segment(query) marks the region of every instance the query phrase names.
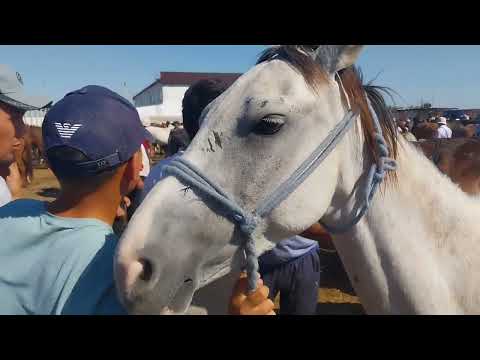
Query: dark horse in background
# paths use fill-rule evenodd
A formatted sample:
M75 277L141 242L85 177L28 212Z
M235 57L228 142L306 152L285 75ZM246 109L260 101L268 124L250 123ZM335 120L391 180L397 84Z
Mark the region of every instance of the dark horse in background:
M18 166L24 188L31 183L34 177L34 173L33 170L35 161L40 164L44 161L43 154L43 144L41 128L26 125L24 135L21 140L21 146L15 153L15 160Z
M437 167L441 172L450 177L453 182L459 185L462 190L467 193L472 195L476 195L480 194L480 138L474 137L460 137L449 139L431 139L412 143L424 153Z
M460 121L450 122L449 126L452 130L452 139L437 139L437 133L438 125L434 123L424 122L415 127L412 132L418 140L423 140L416 142L411 142L419 149L434 163L441 172L450 177L453 182L459 185L462 190L467 193L473 195L480 194L480 139L475 137L477 125L470 123L462 124Z

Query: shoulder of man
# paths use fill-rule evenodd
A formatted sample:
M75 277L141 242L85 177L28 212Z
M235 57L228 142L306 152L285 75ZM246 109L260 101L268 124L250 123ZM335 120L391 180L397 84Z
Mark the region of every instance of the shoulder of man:
M117 243L117 238L109 226L96 220L60 218L49 215L43 202L23 199L14 201L0 209L0 227L12 228L16 225L20 228L27 226L31 227L31 231L23 235L27 240L37 236L42 236L42 242L36 242L30 253L34 250L35 256L39 262L39 270L42 274L41 278L46 286L35 288L33 297L40 302L39 308L41 313L62 314L90 314L99 312L106 313L122 313L115 296L113 276L113 261L114 253ZM34 223L21 224L25 221Z
M19 199L10 202L0 207L0 220L3 218L13 217L17 217L32 216L38 215L44 211L44 204L42 201L31 199Z
M78 265L72 271L77 273L73 278L75 282L72 286L72 289L64 300L64 304L59 307L58 311L62 314L84 315L95 314L103 314L120 315L126 313L117 298L114 281L114 271L113 267L115 250L117 245L118 239L116 235L112 233L108 234L102 234L84 230L86 244L78 243Z

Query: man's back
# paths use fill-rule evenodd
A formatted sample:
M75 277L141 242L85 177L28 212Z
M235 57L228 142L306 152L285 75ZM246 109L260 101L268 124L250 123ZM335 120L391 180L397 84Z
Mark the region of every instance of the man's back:
M116 247L117 239L108 225L98 220L90 219L61 218L48 213L43 202L32 200L18 200L8 204L0 209L0 233L3 234L0 243L0 314L123 314L124 311L117 300L113 280L113 255Z
M441 125L438 129L438 138L451 138L452 136L452 130L446 125Z

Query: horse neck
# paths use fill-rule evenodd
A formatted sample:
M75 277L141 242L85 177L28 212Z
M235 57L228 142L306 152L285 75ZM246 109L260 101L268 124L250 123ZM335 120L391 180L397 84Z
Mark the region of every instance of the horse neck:
M468 286L465 282L472 278L472 271L480 273L480 265L474 268L473 264L480 264L480 249L475 243L478 239L478 221L476 215L480 209L478 200L465 194L445 176L439 172L429 160L403 139L399 139L399 150L397 176L399 182L385 186L376 194L369 210L362 220L346 234L335 237L335 243L353 285L368 313L457 313L473 311L480 311L479 296L475 291L476 286ZM341 166L339 188L333 202L334 207L338 205L337 216L331 215L326 220L333 221L345 221L346 216L341 214L350 213L352 206L347 210L334 202L345 201L358 179L364 178L365 168L355 164L366 163L353 157L361 153L359 137L348 136L346 157L347 161ZM364 182L360 180L360 186L365 186Z

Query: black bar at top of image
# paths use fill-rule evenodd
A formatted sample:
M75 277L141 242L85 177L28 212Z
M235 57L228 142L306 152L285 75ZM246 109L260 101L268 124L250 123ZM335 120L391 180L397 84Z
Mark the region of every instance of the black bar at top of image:
M57 15L54 8L51 13L28 17L22 12L20 22L18 17L3 16L0 34L0 44L23 44L27 45L42 44L139 44L146 45L163 44L167 45L174 44L243 44L247 45L290 44L420 44L480 44L480 26L477 19L468 19L469 13L463 11L457 22L431 12L421 12L416 8L410 12L399 13L403 8L392 10L387 14L381 14L372 9L356 10L346 4L335 11L329 11L320 7L311 9L305 5L301 11L293 5L290 11L279 3L269 14L262 13L254 9L245 9L224 3L223 11L226 7L227 13L217 13L214 9L197 13L195 8L185 1L183 10L171 10L167 7L158 9L144 5L141 10L132 9L131 14L123 14L112 13L104 15L97 9L73 11L66 15ZM273 11L284 9L280 15Z

